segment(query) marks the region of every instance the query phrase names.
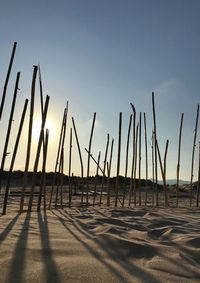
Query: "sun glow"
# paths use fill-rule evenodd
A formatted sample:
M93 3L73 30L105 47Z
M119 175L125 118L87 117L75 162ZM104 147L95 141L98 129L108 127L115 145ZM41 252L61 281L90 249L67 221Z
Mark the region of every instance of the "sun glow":
M41 129L41 119L38 117L36 117L33 122L32 134L33 140L36 144L38 142ZM55 140L56 134L56 127L54 122L51 118L47 118L45 125L45 129L48 129L49 131L49 142L51 143Z

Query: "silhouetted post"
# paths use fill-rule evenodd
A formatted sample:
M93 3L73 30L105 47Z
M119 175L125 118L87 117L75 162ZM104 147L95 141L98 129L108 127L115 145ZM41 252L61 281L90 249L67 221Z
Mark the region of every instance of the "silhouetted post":
M109 144L109 139L110 141L109 136L109 132L107 135L107 140L105 154L104 160L103 173L102 181L101 185L100 198L100 204L101 206L102 199L102 195L104 186L105 178L105 174L107 161L107 157Z
M129 202L129 206L131 205L131 201L133 193L133 182L135 166L135 142L136 128L135 130L136 124L136 111L134 106L131 102L131 105L133 113L133 141L132 152L133 150L132 157L132 161L131 176L130 185Z
M134 205L135 207L137 203L136 190L136 181L137 165L137 161L138 149L137 151L138 145L138 136L139 124L137 124L136 129L135 145L135 157L134 172L134 182L133 187L134 201Z
M98 178L99 166L100 162L101 152L99 152L98 157L97 163L96 174L95 179L94 190L93 203L93 207L95 204L96 197L97 191L97 184Z
M138 155L139 159L139 163L138 168L139 166L138 170L139 168L138 172L139 171L138 185L139 195L139 206L141 206L141 129L142 125L141 118L141 113L140 111L139 122L139 151Z
M63 192L64 176L63 174L64 170L64 147L62 148L61 157L60 176L60 203L62 209L63 206Z
M156 146L154 147L155 153L154 151L155 167L155 177L156 193L156 206L158 206L158 177L157 160L157 151ZM152 99L153 115L154 130L154 134L155 144L157 143L157 137L156 120L155 105L154 96L154 92L152 92Z
M44 129L46 121L46 118L48 110L49 101L49 97L47 94L46 98L43 115L39 139L37 149L36 155L33 172L32 182L30 194L28 209L29 212L31 212L33 200L34 195L35 181L38 167L40 155L42 143L44 135Z
M122 112L120 112L119 115L119 127L118 144L118 148L117 165L116 181L115 196L115 206L117 206L118 198L119 182L120 165L120 161L121 149L121 136L122 120Z
M166 145L164 157L164 165L163 167L162 162L159 148L157 140L156 142L156 146L158 153L159 160L160 164L161 174L162 174L163 182L165 197L165 207L169 206L168 197L167 191L166 178L166 161L168 146L169 141L167 139L166 144Z
M46 210L46 186L45 182L46 176L46 163L47 155L48 145L49 135L49 131L50 130L46 129L46 133L44 141L44 148L43 157L42 172L40 188L38 201L37 210L38 211L40 211L42 196L43 193L44 197L44 210Z
M182 113L181 116L181 121L180 125L179 138L178 153L177 171L177 176L176 191L176 205L178 208L178 199L179 185L179 181L180 165L180 159L181 145L182 129L183 121L184 113Z
M13 119L14 112L15 108L16 101L18 88L20 76L20 72L17 73L17 74L15 86L13 98L10 114L8 126L7 131L6 138L4 146L3 155L1 163L0 174L0 194L1 192L1 174L3 173L4 169L5 161L8 154L7 150L10 137L11 130Z
M10 186L11 175L13 170L14 165L17 152L20 139L23 126L25 116L27 108L28 103L28 99L26 99L25 102L21 118L17 135L14 148L12 157L10 167L8 176L7 181L5 193L4 200L3 211L2 215L6 214L7 203L9 190Z
M145 207L147 204L147 193L148 177L148 155L147 140L147 134L146 119L146 114L145 112L143 113L144 117L144 126L145 142L145 159L146 163L145 161L146 167L146 175L145 190Z
M60 133L59 142L57 153L56 161L55 166L53 177L53 180L50 194L50 198L48 208L49 210L51 207L52 200L53 196L54 188L56 182L57 172L59 161L60 154L61 148L63 137L65 125L66 121L67 109L66 107L64 110L62 122L61 127Z
M32 83L31 92L30 111L29 124L28 133L28 137L27 148L26 157L24 174L23 179L23 183L21 196L20 207L20 212L24 211L23 210L25 194L25 190L27 183L28 172L29 166L31 149L32 137L33 116L34 112L34 108L35 92L35 86L38 68L37 66L33 66L33 72Z
M152 160L152 179L153 185L152 200L152 204L154 207L155 201L154 202L155 190L155 182L154 184L155 180L154 173L155 172L154 168L155 168L154 158L155 148L154 150L155 144L155 140L154 133L152 130L152 142L151 146Z
M107 198L107 205L110 206L110 176L111 172L112 160L113 153L114 139L112 139L110 153L110 157L108 167L108 183L107 181L108 185Z
M77 145L79 156L81 168L81 176L82 182L80 183L83 183L84 173L83 162L81 153L80 146L77 133L75 124L74 119L72 116L72 122L75 135ZM84 187L82 187L81 202L81 206L83 203L83 195Z
M200 187L200 141L199 143L199 158L198 173L198 177L197 192L197 207L199 207L199 201Z
M69 151L69 164L68 175L69 185L68 183L69 189L69 207L71 207L72 196L72 192L71 179L71 169L72 153L72 128L70 128L70 136Z
M192 158L191 173L190 191L190 208L192 205L192 201L193 193L192 195L193 185L193 174L194 160L194 156L196 144L197 129L198 125L199 111L199 105L198 103L197 109L196 120L194 134L193 149L192 154Z
M132 115L130 115L129 124L127 136L126 152L125 170L124 186L123 194L122 207L124 207L126 192L126 184L127 176L128 166L129 150L129 145L130 135L132 120Z
M86 203L87 207L89 205L88 200L89 184L89 179L90 163L90 157L91 149L92 141L94 126L96 117L96 113L94 113L92 125L90 136L88 151L89 152L88 156L87 169L87 183L86 198Z
M14 42L14 43L11 56L9 65L8 69L7 74L4 85L2 97L0 108L0 119L1 121L4 106L5 100L7 89L8 84L10 76L13 63L16 49L17 43L18 42Z

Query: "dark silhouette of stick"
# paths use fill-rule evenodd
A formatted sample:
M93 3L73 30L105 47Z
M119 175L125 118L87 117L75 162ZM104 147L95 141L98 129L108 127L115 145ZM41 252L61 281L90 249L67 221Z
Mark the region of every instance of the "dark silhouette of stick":
M8 69L7 74L4 85L2 97L0 108L0 119L1 121L4 106L5 100L7 89L8 84L10 76L13 63L16 49L17 43L18 42L14 42L14 43L11 56Z
M68 171L69 185L69 207L71 207L72 195L71 179L71 170L72 154L72 128L70 128L70 137L69 152L69 167Z
M134 205L135 207L137 203L136 190L136 181L137 165L137 161L138 149L137 151L138 145L138 138L139 122L136 127L136 131L135 144L135 157L134 172L134 182L133 187L134 201Z
M40 211L42 196L43 193L44 195L44 210L46 210L46 186L45 182L46 168L47 151L48 149L49 132L49 131L50 130L46 129L46 133L44 141L44 149L42 169L42 174L40 188L38 202L37 207L37 211Z
M46 98L43 115L39 139L37 149L36 155L33 172L32 181L31 189L30 194L29 202L28 207L28 211L31 212L32 208L34 193L35 184L36 180L36 175L38 167L40 155L42 145L44 134L44 129L46 121L47 111L48 113L49 100L50 98L47 94Z
M0 174L0 194L1 192L1 176L3 172L6 158L8 154L7 150L10 137L11 129L13 120L13 116L14 114L16 101L18 88L20 76L20 72L17 73L17 74L15 86L13 98L10 114L8 126L7 130L5 143L4 146L3 155L1 163Z
M153 185L152 200L152 204L154 207L155 201L154 202L155 189L155 185L154 181L155 183L154 172L155 165L154 161L154 157L155 149L154 150L155 144L155 140L154 133L152 130L152 142L151 146L152 160L152 179Z
M147 134L146 119L146 114L145 112L143 113L144 117L144 125L145 141L145 159L146 163L145 161L146 167L146 175L145 190L145 207L147 204L147 193L148 177L148 155L147 140Z
M198 103L197 109L196 120L194 134L193 148L192 153L192 157L191 172L190 190L190 207L192 206L192 202L193 192L192 194L193 186L193 172L194 162L194 158L196 143L197 130L198 126L199 110L199 105Z
M90 158L91 148L93 135L94 125L95 125L96 113L94 113L92 125L90 136L88 151L88 155L87 168L87 183L86 198L86 204L88 207L89 203L89 199L88 195L89 191L89 179L90 163Z
M132 156L132 160L131 177L130 183L129 200L129 206L131 205L131 201L133 193L133 182L135 166L135 142L136 128L135 130L136 124L136 111L134 105L131 103L130 103L132 108L133 114L133 146L132 150L133 150Z
M178 152L177 170L177 176L176 191L176 205L178 208L178 199L179 185L179 181L180 165L180 159L181 145L182 129L183 121L184 113L182 113L181 116L181 121L180 126L179 137Z
M154 148L155 152L154 152L155 168L155 180L156 196L156 206L158 206L158 177L157 160L157 152L156 145ZM154 96L154 92L152 92L152 99L153 115L154 131L154 135L155 143L157 143L157 137L156 120L155 105Z
M198 172L198 177L197 192L197 197L196 202L197 200L197 207L199 207L199 201L200 187L200 141L199 144L199 157Z
M139 206L141 206L141 130L142 124L141 117L141 113L140 111L139 122L139 151L138 155L139 159L139 163L138 167L139 167L138 169L139 173L138 180L139 178L138 182L139 198Z
M122 120L122 112L120 112L119 115L119 127L118 144L118 148L117 165L116 179L115 196L115 206L117 206L118 198L119 182L119 177L120 167L120 163L121 147L121 136Z
M77 133L74 119L72 116L72 122L75 135L75 137L77 145L79 156L81 168L81 179L82 187L81 202L81 206L83 203L83 196L84 188L83 184L84 180L83 181L84 175L84 170L82 157L81 152L80 146Z
M126 183L127 177L128 165L129 149L130 134L132 121L132 115L130 115L129 124L127 136L126 152L125 170L124 186L123 195L122 206L123 208L125 203L126 189Z
M4 199L3 212L2 214L5 215L6 213L7 203L9 190L10 186L10 182L13 169L17 152L20 139L23 126L28 103L28 99L25 100L25 101L23 110L21 118L17 135L14 148L11 162L6 186Z
M93 207L95 204L96 197L97 191L97 182L98 178L99 166L100 162L101 152L99 152L98 157L97 163L96 174L95 179L94 190L93 203Z
M48 208L49 210L51 207L51 206L53 195L55 183L56 183L57 173L59 163L59 159L61 150L61 146L63 138L64 131L66 118L67 112L67 108L64 109L64 110L62 122L61 127L60 133L59 142L57 153L56 159L54 172L53 176L53 180L50 194L50 198Z
M35 86L38 68L37 66L33 66L33 73L31 91L31 95L30 108L30 112L28 134L27 148L26 155L25 167L23 179L23 183L21 195L20 208L20 212L24 211L23 210L25 194L25 190L27 183L28 173L30 158L31 149L32 137L33 116L34 112L34 108L35 92Z
M100 197L100 201L99 202L101 206L102 200L102 195L104 186L105 178L105 174L107 161L107 157L109 144L110 137L109 136L109 132L107 135L107 140L105 154L104 160L103 173L102 181L101 186Z
M114 140L113 138L111 142L110 157L108 167L108 180L107 185L108 183L107 198L107 205L110 206L110 176L111 172L112 160L113 152Z

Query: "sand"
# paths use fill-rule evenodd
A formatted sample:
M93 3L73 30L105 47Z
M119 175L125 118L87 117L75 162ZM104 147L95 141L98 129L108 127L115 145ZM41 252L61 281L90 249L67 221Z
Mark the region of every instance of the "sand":
M54 209L39 213L35 211L31 213L24 212L20 214L14 211L0 217L0 282L92 282L155 282L200 282L200 210L184 208L173 209L151 208L130 208L98 207L85 208L75 207L74 208Z

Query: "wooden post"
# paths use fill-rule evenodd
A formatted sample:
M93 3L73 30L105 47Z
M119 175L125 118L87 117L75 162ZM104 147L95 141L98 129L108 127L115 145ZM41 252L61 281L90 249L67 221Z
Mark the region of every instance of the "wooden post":
M11 130L13 119L14 112L15 108L16 101L18 88L20 76L20 72L17 73L17 74L15 86L13 98L10 114L8 126L7 130L5 143L4 146L3 155L1 163L0 172L0 194L1 192L1 174L3 173L4 169L5 161L8 154L7 150L10 137Z
M88 199L89 185L89 179L90 163L90 157L91 149L92 141L94 126L96 117L96 113L94 113L92 126L91 131L90 137L88 150L89 154L88 155L87 170L87 183L86 198L86 204L88 207L89 203L88 201L89 197Z
M199 207L199 201L200 187L200 141L199 144L199 157L198 172L198 177L197 192L197 201L196 199L197 203L197 207Z
M152 199L152 204L154 207L155 203L154 199L155 195L155 179L154 174L155 170L154 169L155 167L154 158L155 160L154 155L155 151L154 146L155 148L155 142L154 131L152 131L152 142L151 147L152 151L151 149L152 157L152 180L153 184Z
M139 206L141 206L141 186L140 188L141 184L141 129L142 125L141 118L141 113L140 111L139 122L139 151L138 155L139 159L139 163L138 168L139 166L138 170L139 168L138 172L139 171L138 183L139 197Z
M4 199L3 212L2 214L5 215L6 213L7 203L9 190L10 184L11 175L13 170L14 165L17 152L20 139L23 126L25 116L27 108L28 103L28 99L26 99L25 102L21 118L18 131L17 136L15 143L14 149L11 162L8 176L7 181L5 193Z
M155 153L154 151L155 167L155 184L156 186L155 185L156 193L156 206L158 206L158 177L157 160L157 151L156 146L154 147ZM155 105L154 96L154 92L152 92L152 99L153 115L154 130L154 134L155 144L157 143L157 137L156 120Z
M192 157L191 172L190 190L190 207L192 206L192 202L193 192L192 194L193 186L193 174L194 160L194 156L196 144L197 129L198 125L199 111L199 105L198 103L197 109L196 120L194 134L193 148L192 153Z
M133 151L132 156L132 161L131 176L130 183L129 200L129 206L131 205L131 201L133 193L133 182L135 166L135 142L136 128L135 130L136 126L136 111L134 106L131 102L131 105L133 113L133 136L132 151Z
M145 190L145 207L147 204L147 193L148 177L148 155L147 140L147 134L146 119L146 114L144 111L143 115L144 113L144 125L145 141L145 158L146 164L145 162L146 166L146 175Z
M130 115L129 124L127 136L126 152L125 170L124 186L123 195L122 206L123 208L125 203L126 189L126 184L127 176L128 166L129 150L129 145L130 135L132 120L132 114Z
M68 184L69 188L69 207L71 207L72 198L72 194L71 179L71 169L72 153L72 128L70 128L70 137L69 152L69 167L68 171L69 185Z
M101 206L102 199L102 195L104 186L105 179L105 175L107 160L107 158L108 150L110 137L109 139L109 132L107 135L107 140L105 154L104 160L103 173L102 181L101 186L100 197L100 201L99 202Z
M184 113L182 113L181 116L181 121L180 125L179 138L178 153L177 169L177 176L176 191L176 205L178 208L178 199L179 185L179 181L180 165L180 157L181 145L182 129L183 121Z
M101 152L99 152L98 157L97 163L96 174L95 179L94 190L93 203L93 207L95 204L96 197L97 191L97 183L99 168L100 160Z
M137 165L137 157L138 153L136 152L138 152L137 147L138 149L138 136L139 122L136 127L136 131L135 144L135 157L134 172L134 182L133 187L134 201L134 205L135 207L137 203L136 188L136 181Z
M110 157L108 167L108 183L107 181L108 185L107 198L107 205L110 206L110 176L111 172L112 160L113 153L114 139L112 139L110 153Z
M116 180L115 195L115 206L117 206L118 201L118 197L119 183L119 179L120 167L120 163L121 147L121 136L122 120L122 112L120 112L119 115L119 127L118 144L118 149L117 166Z
M29 201L28 207L28 211L31 212L32 208L33 199L34 195L35 181L37 171L39 162L41 148L44 134L44 130L46 119L48 109L49 101L49 97L47 94L45 104L44 111L42 119L41 129L38 143L36 155L33 172L32 182Z
M25 190L27 183L28 172L29 166L31 149L32 137L33 116L34 112L34 108L35 92L35 86L38 68L37 66L33 66L33 74L31 92L30 111L29 123L28 134L28 138L26 156L25 167L23 179L23 183L21 196L20 207L20 212L24 211L23 210L25 194Z
M18 42L14 42L14 43L11 56L8 69L7 74L4 85L2 97L0 108L0 119L1 121L4 106L5 100L7 89L8 84L10 76L13 63L16 49L17 43Z
M72 122L75 135L77 145L79 156L81 168L81 181L82 179L81 183L85 182L84 181L83 179L84 177L84 170L82 157L81 153L80 146L77 133L75 124L74 119L72 116ZM83 197L84 187L82 187L81 203L82 206L83 203Z
M49 132L49 131L50 130L46 129L46 133L44 143L44 152L43 156L42 173L40 188L38 201L37 210L38 211L40 211L42 196L43 193L44 195L44 210L46 210L46 186L45 182L46 168L47 151L48 149Z

